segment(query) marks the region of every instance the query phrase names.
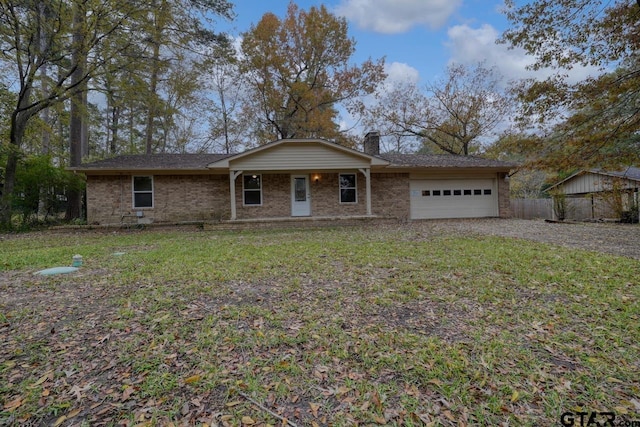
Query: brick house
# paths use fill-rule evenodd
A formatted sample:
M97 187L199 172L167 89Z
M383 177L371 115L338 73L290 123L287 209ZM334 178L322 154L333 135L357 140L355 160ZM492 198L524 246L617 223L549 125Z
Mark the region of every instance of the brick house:
M379 154L379 134L370 132L365 139L365 150L361 152L321 139L293 139L281 140L238 154L179 154L125 155L82 165L71 170L85 174L87 186L87 219L89 224L120 224L124 222L163 223L230 220L234 221L299 217L377 217L407 219L480 217L509 217L509 184L506 177L513 164L474 157L443 155Z

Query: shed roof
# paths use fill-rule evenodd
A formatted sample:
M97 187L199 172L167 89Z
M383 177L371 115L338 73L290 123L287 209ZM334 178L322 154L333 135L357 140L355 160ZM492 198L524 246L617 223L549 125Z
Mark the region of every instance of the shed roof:
M606 171L599 169L592 170L589 172L600 174L618 177L635 181L640 181L640 168L636 167L629 167L623 170L611 172L610 171Z

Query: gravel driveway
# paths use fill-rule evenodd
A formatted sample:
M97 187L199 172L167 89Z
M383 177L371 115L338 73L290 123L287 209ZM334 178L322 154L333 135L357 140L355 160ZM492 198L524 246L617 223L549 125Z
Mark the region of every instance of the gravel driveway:
M640 225L636 224L598 223L548 223L542 220L498 219L476 219L474 220L457 220L427 221L413 224L417 227L426 227L445 232L458 232L468 234L493 235L518 238L560 245L562 246L596 251L640 259Z

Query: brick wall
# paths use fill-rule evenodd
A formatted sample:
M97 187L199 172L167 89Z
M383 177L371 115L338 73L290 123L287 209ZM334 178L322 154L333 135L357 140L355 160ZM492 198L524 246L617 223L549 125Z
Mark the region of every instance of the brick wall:
M228 175L159 175L154 177L154 207L153 211L154 221L161 222L192 221L226 219L230 218L230 197L228 179Z
M357 203L340 203L339 186L339 173L312 173L308 175L310 180L311 215L318 217L343 216L363 216L367 214L366 203L366 181L364 175L358 172L356 180L357 190ZM236 207L238 219L274 218L291 217L291 176L287 174L262 174L263 195L262 206L243 206L242 183L242 176L238 177L236 181ZM371 182L373 198L372 203L372 213L379 216L404 219L409 217L409 174L372 174Z
M241 174L236 180L236 213L237 219L245 219L268 218L286 217L290 216L291 210L291 200L290 191L291 183L289 174L262 174L262 205L243 205L243 179Z
M409 173L381 173L379 174L372 174L371 182L373 197L372 202L372 213L378 216L395 218L400 219L408 219L410 215L410 197Z
M87 219L89 224L119 224L122 220L122 215L128 215L123 221L136 223L135 212L140 211L144 212L144 217L155 222L172 222L229 219L230 213L228 175L154 175L154 208L134 209L132 197L132 177L126 176L87 176Z
M498 192L499 214L499 218L507 218L511 217L510 196L510 188L509 181L505 178L507 174L505 173L498 173Z
M356 203L340 203L339 180L339 173L322 173L310 175L311 177L318 176L318 181L312 180L311 185L311 211L313 216L337 216L366 215L366 182L364 176L360 173L356 173Z
M87 201L87 220L89 224L108 224L119 223L123 210L123 205L132 205L131 194L131 177L125 176L88 176L86 185Z
M142 211L147 219L157 222L210 221L230 218L230 200L228 175L155 175L154 180L154 208L133 209L131 176L87 176L87 210L89 224L120 224L123 215L130 215L124 220L133 223L138 220L134 217L136 211ZM311 216L366 216L366 181L364 175L357 172L357 203L340 203L338 173L310 174ZM262 206L243 206L242 176L236 179L236 210L238 219L291 217L291 175L287 174L262 174ZM409 217L409 174L372 174L371 181L372 195L372 213L378 216L403 219Z

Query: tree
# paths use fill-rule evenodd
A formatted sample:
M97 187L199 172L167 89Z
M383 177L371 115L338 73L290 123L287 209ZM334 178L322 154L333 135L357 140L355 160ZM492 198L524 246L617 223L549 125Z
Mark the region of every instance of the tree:
M372 93L377 85L384 78L383 59L375 63L369 59L359 66L351 64L351 58L355 50L355 41L348 37L346 20L332 15L325 6L313 7L308 11L301 10L293 3L289 3L286 17L282 21L272 13L265 14L259 22L243 35L242 50L242 70L245 74L251 94L249 98L254 104L252 109L259 112L257 138L263 142L280 138L321 137L343 141L338 124L339 104L349 109L357 97Z
M74 3L72 13L73 18L72 29L72 60L74 68L70 76L70 85L75 88L70 95L71 104L70 109L69 147L69 166L76 167L81 164L83 153L88 151L88 143L86 129L86 112L87 105L86 101L87 81L86 72L88 51L85 47L85 37L87 37L87 11L83 3ZM76 189L70 189L67 194L68 203L66 217L68 219L81 218L82 194Z
M47 8L43 13L40 2L27 2L19 0L6 0L0 3L0 61L10 67L11 78L17 80L17 99L11 113L9 144L5 173L4 191L0 203L0 223L4 226L10 226L11 204L21 146L29 122L44 109L63 102L81 90L83 84L100 71L105 72L100 61L89 60L81 73L77 73L81 61L90 57L90 53L100 49L101 44L120 30L131 16L132 11L129 0L77 0L73 2L61 0L45 1ZM87 33L79 40L72 37L74 21L72 17L75 3L85 9ZM55 68L58 76L49 83L38 88L38 78L43 67ZM129 44L122 44L111 55L123 55Z
M41 113L46 129L54 119L47 111L57 109L61 136L65 103L70 100L69 158L63 162L73 165L79 164L89 151L87 115L91 109L87 102L87 91L100 87L107 93L107 104L111 114L109 150L114 153L120 144L118 131L126 127L129 139L129 151L136 151L138 141L146 141L146 147L165 149L169 145L166 138L177 110L183 105L194 104L191 95L198 90L192 83L200 76L186 76L204 45L217 43L226 39L206 27L205 23L219 15L231 17L231 4L226 0L121 0L52 0L44 1L7 0L0 2L0 66L5 72L0 75L0 80L13 81L17 96L11 115L10 136L6 157L5 186L0 203L0 222L6 226L11 222L11 196L15 186L16 172L23 149L25 133ZM78 216L79 200L74 197L69 216ZM157 137L156 129L161 129L163 139ZM161 99L161 95L167 95L169 99ZM45 147L47 138L41 138Z
M468 155L478 150L481 144L495 136L495 130L508 116L511 106L510 99L502 92L500 76L493 70L480 65L470 68L460 65L452 65L447 68L446 77L426 86L424 92L414 83L404 83L378 96L378 105L371 109L369 115L380 118L391 125L389 133L401 137L418 137L426 143L426 151L432 151L430 145L443 153Z
M211 87L214 93L214 99L212 113L209 118L209 139L211 144L217 148L216 152L235 153L245 144L244 137L249 124L242 123L253 116L241 114L243 92L242 77L239 70L237 58L232 50L228 48L220 48L213 51L206 64L211 73Z
M148 86L146 87L147 113L145 128L145 150L148 155L154 152L157 146L166 147L167 130L173 117L170 101L161 97L161 84L172 79L179 80L178 84L170 88L174 90L178 88L184 92L179 94L179 98L187 98L196 91L196 86L180 84L186 82L182 78L186 73L193 74L199 69L198 65L204 58L205 48L227 43L226 36L214 32L203 25L212 16L221 16L230 19L232 6L227 0L151 0L151 6L148 12L146 22L143 22L143 41L146 45L146 66ZM165 140L159 144L156 132L158 128L162 129ZM198 82L197 76L193 75L189 81Z
M532 156L530 165L558 170L576 168L601 167L615 168L640 162L640 112L638 108L640 85L640 63L637 53L640 46L640 7L636 1L628 0L605 1L601 0L562 0L556 1L536 0L516 8L514 1L508 0L507 16L514 26L503 34L502 41L523 49L535 57L532 70L552 69L555 73L543 80L529 80L520 85L518 93L523 106L518 118L522 126L545 136L539 145L528 147ZM576 82L571 81L569 71L580 66L592 69L592 76Z
M558 176L543 170L522 167L518 166L509 176L510 182L509 186L510 190L510 194L512 198L532 199L544 197L544 188ZM513 163L517 165L522 165L526 164L526 159L523 154L522 145L535 145L539 140L528 135L515 133L502 135L500 138L488 146L483 152L483 156L489 158Z

